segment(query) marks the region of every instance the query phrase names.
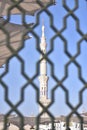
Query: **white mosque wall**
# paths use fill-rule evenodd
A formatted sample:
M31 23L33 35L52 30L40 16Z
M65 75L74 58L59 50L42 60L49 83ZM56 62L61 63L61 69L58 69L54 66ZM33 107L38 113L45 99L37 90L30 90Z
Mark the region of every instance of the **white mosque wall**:
M60 121L60 123L56 123L54 124L55 128L55 130L66 130L66 125L65 124L67 123ZM80 127L80 123L72 122L70 122L70 127L69 125L70 130L81 130ZM46 123L48 124L40 124L39 128L41 128L38 130L47 130L51 129L52 130L52 126L51 123ZM84 129L83 127L83 130L87 130L86 126Z

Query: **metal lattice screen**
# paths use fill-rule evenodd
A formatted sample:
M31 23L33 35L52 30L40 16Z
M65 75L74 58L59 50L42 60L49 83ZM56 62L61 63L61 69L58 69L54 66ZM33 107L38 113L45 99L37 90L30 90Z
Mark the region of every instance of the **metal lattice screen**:
M64 94L64 98L66 106L70 109L66 117L66 126L68 130L69 124L72 115L76 115L81 125L79 129L83 130L83 118L80 114L78 110L82 106L83 102L83 95L86 90L87 83L86 80L86 53L86 41L87 43L86 25L85 10L87 9L86 5L87 3L86 1L74 0L72 1L68 0L56 1L56 6L54 1L42 1L36 0L38 1L18 0L4 0L0 1L1 5L0 16L0 33L1 37L0 44L0 65L1 69L0 80L0 87L2 88L1 92L3 92L4 98L4 102L9 106L9 110L6 113L4 117L4 130L6 130L8 126L7 125L8 122L11 122L10 116L14 112L19 116L15 122L15 117L12 123L16 124L20 129L20 130L24 129L25 121L24 115L22 113L19 108L25 99L25 92L27 88L31 85L35 93L36 98L35 99L36 103L42 107L43 111L35 117L36 119L36 129L38 130L41 119L41 115L45 112L47 113L51 121L52 125L52 129L54 129L55 115L51 112L50 108L55 104L56 100L56 91L60 88ZM29 51L31 52L30 56L33 61L33 55L35 55L34 51L38 52L38 55L42 54L47 61L49 67L50 66L49 74L51 79L55 82L50 90L51 103L46 107L40 102L39 97L39 84L33 81L38 79L39 73L40 64L41 60L37 59L35 65L35 73L30 76L26 70L25 59L26 55L22 56L20 53L25 47L25 41L31 38L28 34L30 33L33 35L35 40L35 50ZM7 85L10 83L12 87L13 84L10 78L5 79L9 72L11 77L14 75L11 71L17 67L18 64L20 71L20 79L24 78L25 81L21 84L20 95L19 94L20 99L15 103L9 97L10 89L10 85ZM45 56L40 50L39 44L40 42L40 37L38 29L37 29L41 23L40 17L43 13L43 11L48 18L47 24L49 24L46 32L48 32L48 37L50 34L48 50ZM14 24L10 24L11 14L17 14L21 14L20 18L22 22L22 25ZM33 14L37 11L36 15L34 17L37 19L32 23L28 24L26 21L26 14L29 15ZM11 61L15 56L18 63L13 64L11 69L10 65ZM71 95L73 95L72 98L77 95L76 104L72 101L76 99L71 99ZM27 9L27 5L32 7L29 13ZM60 56L55 54L56 57L52 57L56 51ZM15 91L17 85L16 81L13 91ZM57 70L58 66L63 66L62 72L61 71L61 67ZM61 46L62 44L62 53L59 53ZM31 3L38 4L33 7ZM57 58L62 59L57 63ZM64 108L57 108L59 112L59 109L66 109ZM4 20L4 14L7 15ZM26 9L22 7L26 5ZM85 5L83 9L81 5ZM57 8L59 12L56 12L56 8ZM60 72L60 76L56 74ZM71 86L75 86L72 90ZM29 47L33 45L32 42ZM32 65L29 61L30 67ZM49 30L52 31L51 35ZM59 46L58 50L55 49ZM7 64L3 67L3 64ZM69 77L72 79L69 81ZM76 77L77 80L73 78ZM56 40L58 37L58 41ZM63 62L60 61L64 60ZM16 18L15 21L16 24ZM57 25L58 22L58 27ZM62 77L61 74L62 73Z

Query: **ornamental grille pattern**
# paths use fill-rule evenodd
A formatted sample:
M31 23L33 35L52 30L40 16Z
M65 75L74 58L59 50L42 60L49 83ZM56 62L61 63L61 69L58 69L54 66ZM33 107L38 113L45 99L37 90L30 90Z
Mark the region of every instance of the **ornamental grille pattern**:
M83 41L87 42L87 34L81 29L80 22L80 18L76 15L76 11L80 8L79 5L79 0L73 0L74 3L72 9L71 7L68 3L68 0L62 0L61 4L62 2L61 9L62 7L65 12L62 21L63 24L60 30L57 28L54 23L55 19L54 14L48 8L54 4L57 4L53 7L57 6L58 3L55 3L55 1L51 0L49 4L48 5L44 7L42 3L38 0L37 0L37 4L42 8L36 15L36 22L32 27L27 24L25 18L26 20L25 14L26 14L25 10L19 5L24 1L22 0L12 0L10 1L15 4L13 4L8 8L7 13L7 18L4 22L0 22L0 30L6 38L6 46L7 50L10 54L11 55L6 54L6 51L4 57L1 56L1 54L0 53L0 58L1 62L3 57L7 59L4 63L6 63L5 67L5 71L3 71L0 75L0 84L4 91L4 102L6 102L10 108L10 110L5 114L4 125L4 130L8 129L7 128L7 125L8 119L12 112L15 112L19 117L20 121L20 130L23 130L24 122L24 117L23 115L18 108L24 101L24 94L26 89L28 85L32 85L36 95L36 103L42 107L43 111L39 114L37 115L36 120L37 130L39 129L40 119L40 118L43 113L44 112L48 113L50 119L52 123L52 129L54 129L54 121L55 117L49 110L49 109L55 102L55 94L58 88L60 87L64 93L65 97L65 102L68 108L70 108L70 112L66 117L66 125L68 130L70 119L74 113L78 118L81 124L81 130L83 130L83 119L77 110L82 106L83 102L83 94L86 90L87 84L86 78L84 77L82 64L79 63L77 59L81 54L82 47L83 43ZM50 71L51 78L56 82L56 85L52 87L51 94L51 101L49 105L47 107L42 104L39 100L39 89L37 85L36 85L34 81L39 75L39 65L42 59L37 61L36 66L36 72L33 77L29 77L25 71L25 62L22 57L18 54L24 47L25 42L24 44L25 39L27 39L27 33L31 33L34 37L36 41L36 51L40 54L38 55L42 54L43 56L47 61L50 66L51 70ZM20 63L21 73L21 75L25 78L27 82L23 85L22 86L20 92L21 94L20 99L14 106L14 104L9 98L9 86L5 83L4 78L9 72L9 66L11 59L15 56ZM21 13L21 18L23 25L23 29L25 29L24 33L20 35L22 36L21 41L21 45L18 47L14 49L14 48L15 47L10 44L11 40L10 33L12 31L7 31L5 27L8 23L10 19L11 11L16 7ZM39 34L35 32L34 29L39 26L40 22L40 16L44 11L48 17L50 22L49 25L51 29L54 33L55 34L51 36L50 41L50 47L49 51L45 54L42 53L39 46L40 40ZM64 50L64 55L69 58L68 59L66 63L64 65L64 75L62 78L58 78L55 73L55 63L51 60L50 56L55 50L54 43L56 38L58 38L62 41ZM76 68L78 70L76 71L79 82L81 82L83 87L78 91L78 101L77 105L74 106L70 101L70 94L68 89L64 83L68 78L69 76L69 68L72 63ZM77 49L75 54L72 54L69 50L68 46L69 47L68 43L69 37L64 36L64 32L68 29L67 28L72 29L71 26L68 26L68 19L70 18L74 21L76 34L77 33L79 35L79 39L74 43L72 44L75 44ZM0 40L0 48L5 45L5 41L3 44L3 38L1 42ZM3 63L2 65L0 69L3 69ZM4 9L4 4L2 4L2 5ZM0 13L0 15L2 11L2 7ZM13 34L14 38L15 40L15 34L14 36ZM5 0L2 1L5 3ZM86 60L85 58L87 57L84 57L85 61ZM87 4L86 2L85 0L85 4ZM74 40L74 38L72 35L71 38L72 36ZM33 42L31 45L32 46ZM69 45L72 46L74 45ZM74 90L75 92L75 87Z

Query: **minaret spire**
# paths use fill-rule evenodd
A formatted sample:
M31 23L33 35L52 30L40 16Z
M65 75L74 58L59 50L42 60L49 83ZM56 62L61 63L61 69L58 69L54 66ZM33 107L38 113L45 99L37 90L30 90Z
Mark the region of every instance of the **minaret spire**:
M45 37L45 28L44 23L43 21L42 30L42 37Z
M45 35L45 27L43 23L42 28L42 33L40 47L41 51L45 54L46 54L46 47L47 47ZM47 73L47 66L46 59L43 59L40 64L40 75L41 75L45 76ZM41 60L43 57L43 55L41 55L40 58Z
M45 27L43 22L42 29L42 34L40 47L41 51L45 54L46 52L46 48L47 44L46 44L45 31Z
M47 62L45 58L43 58L43 55L44 54L46 54L46 47L47 47L45 35L45 27L43 23L42 25L42 33L40 47L41 50L43 54L40 56L40 59L42 59L40 63L40 74L39 78L40 86L40 100L44 106L47 106L49 104L50 100L48 98L48 81L49 77L47 75ZM44 115L47 117L47 116L46 112ZM40 113L42 109L41 108L40 106Z

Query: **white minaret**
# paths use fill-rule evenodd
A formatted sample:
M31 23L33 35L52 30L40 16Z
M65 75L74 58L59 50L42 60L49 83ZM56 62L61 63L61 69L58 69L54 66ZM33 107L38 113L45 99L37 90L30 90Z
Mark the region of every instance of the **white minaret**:
M45 35L44 30L45 32L45 27L46 26L42 25L42 35L41 39L40 48L43 53L42 55L41 53L40 59L42 59L40 63L40 74L39 78L40 86L40 100L43 105L46 106L50 103L50 100L48 98L48 79L49 79L47 75L47 63L46 59L43 58L43 54L46 54L46 47L47 47ZM42 117L46 118L48 116L45 112ZM39 109L39 112L43 111L42 110L41 106Z

